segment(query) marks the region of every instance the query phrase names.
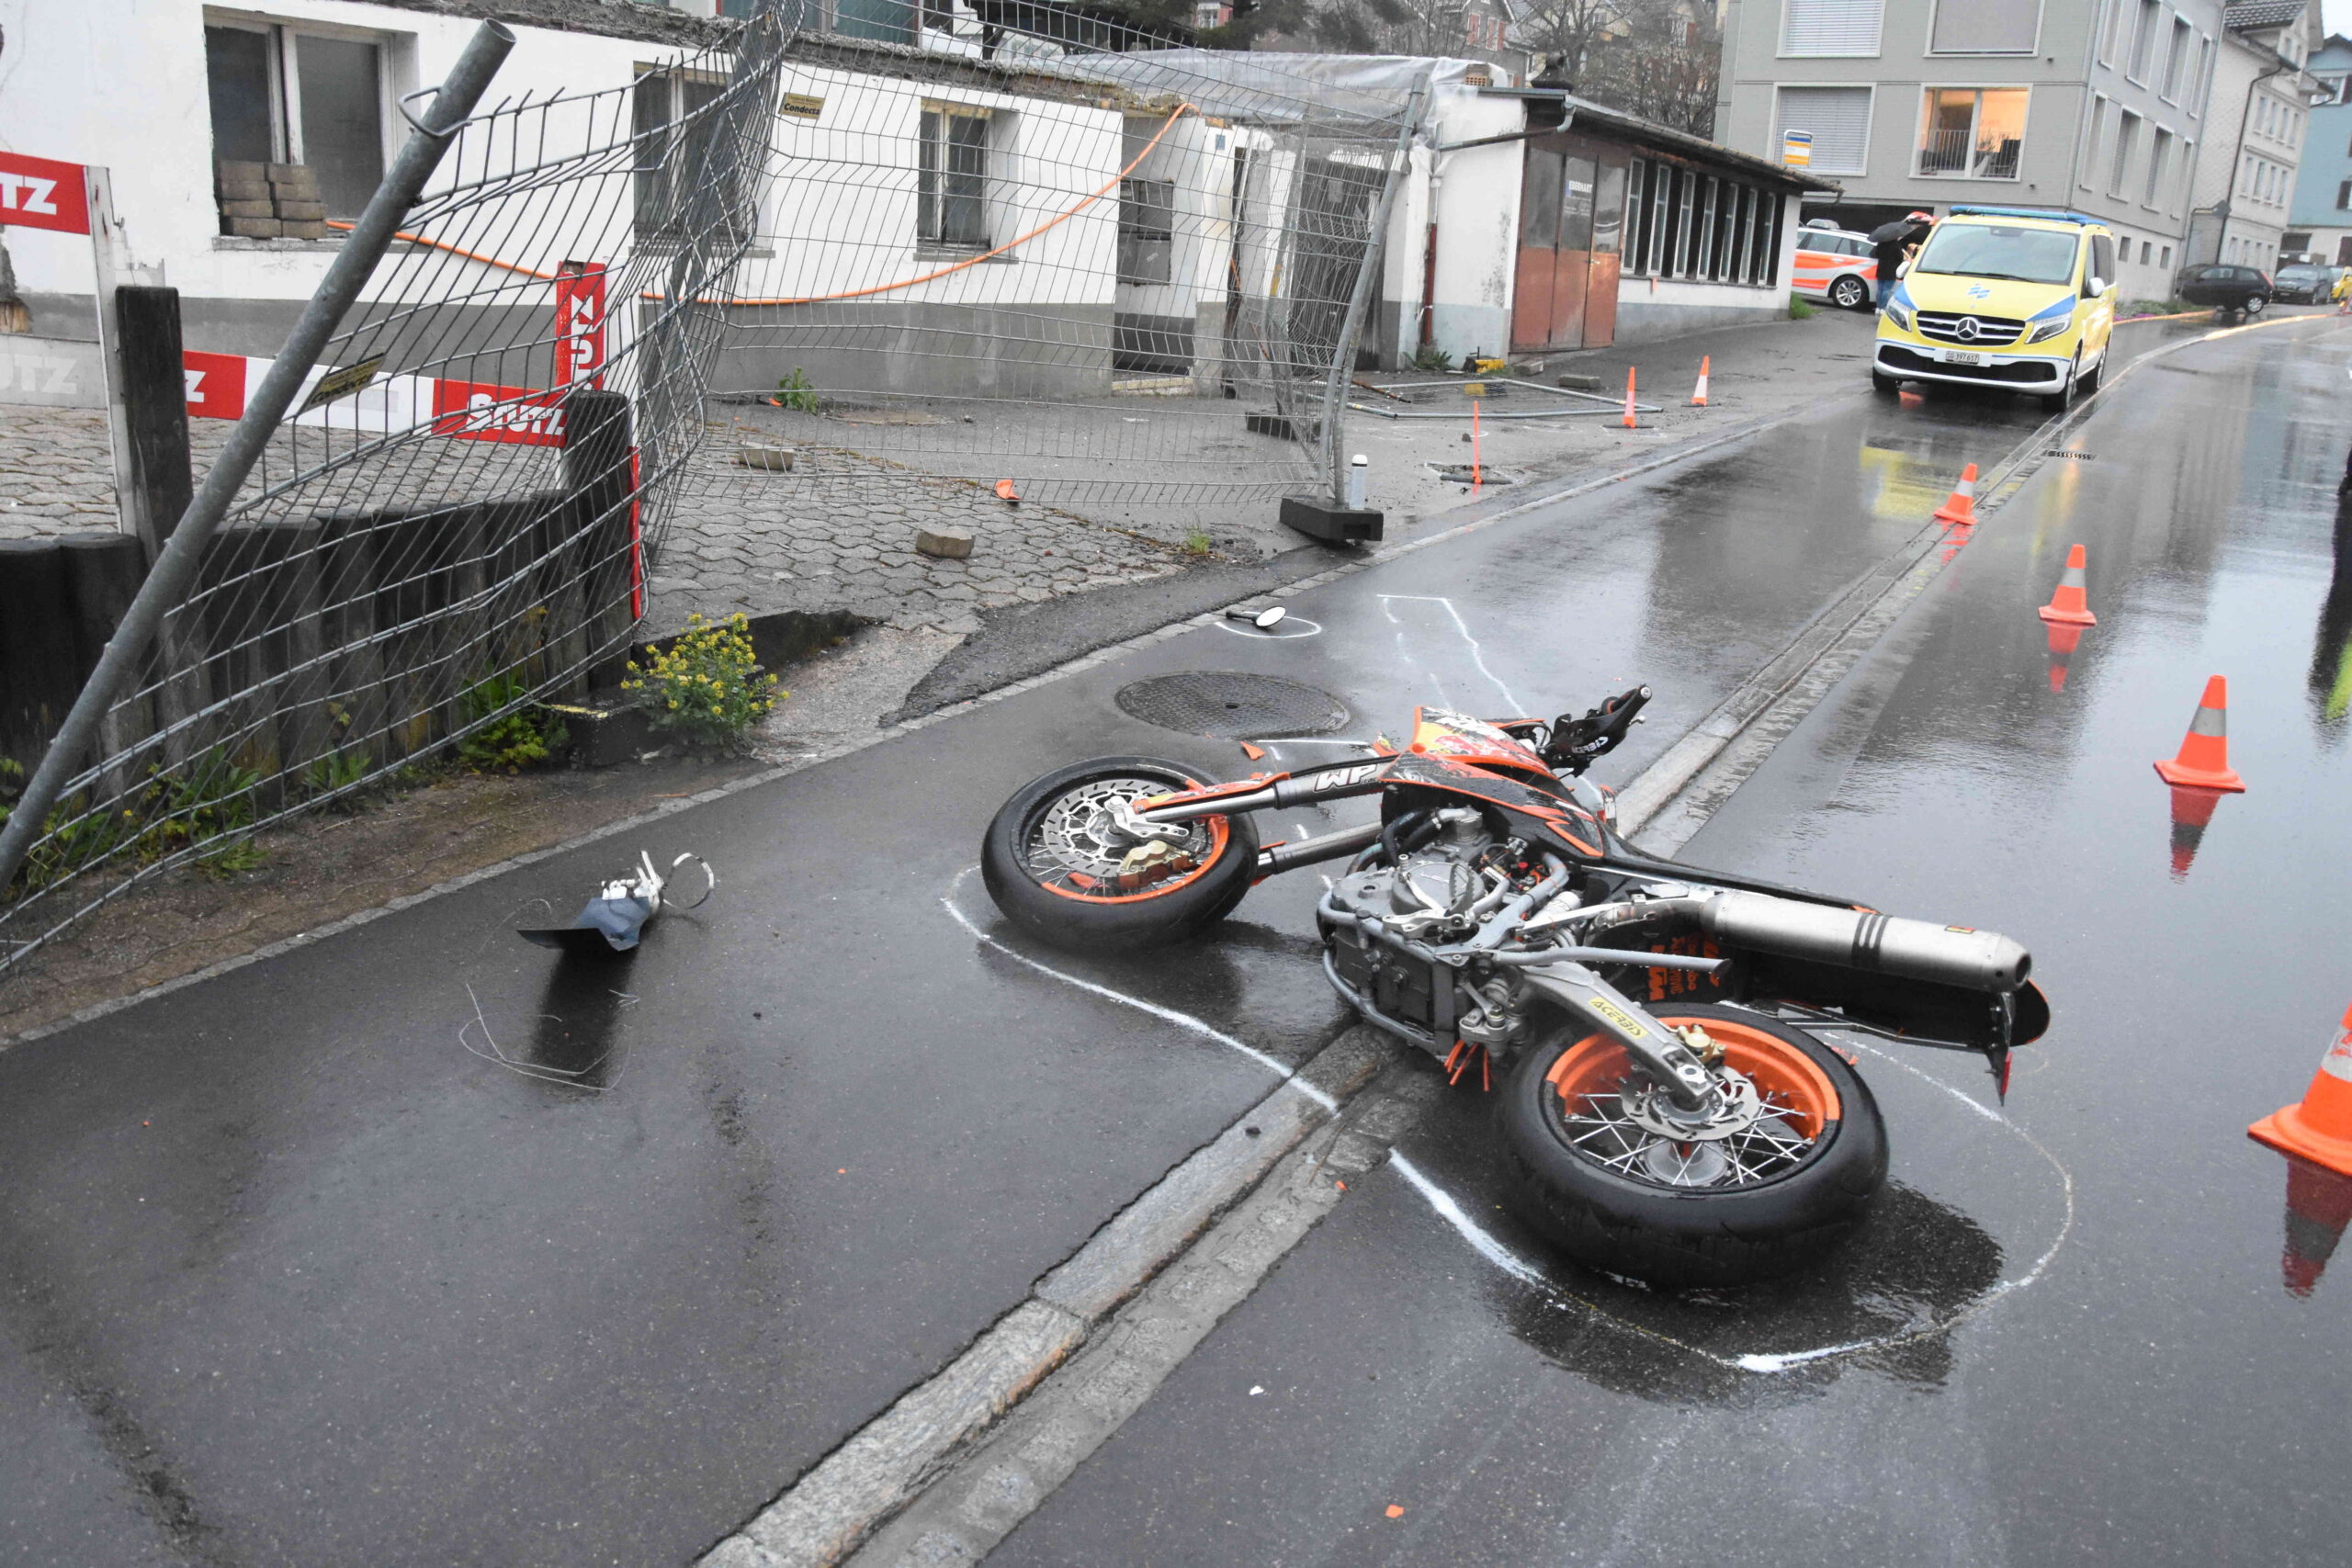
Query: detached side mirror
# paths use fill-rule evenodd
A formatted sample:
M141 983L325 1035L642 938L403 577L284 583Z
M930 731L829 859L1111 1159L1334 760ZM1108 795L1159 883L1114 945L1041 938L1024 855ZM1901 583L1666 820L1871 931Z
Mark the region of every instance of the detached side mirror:
M2086 279L2085 297L2095 299L2103 296L2111 285L2108 281L2093 274Z

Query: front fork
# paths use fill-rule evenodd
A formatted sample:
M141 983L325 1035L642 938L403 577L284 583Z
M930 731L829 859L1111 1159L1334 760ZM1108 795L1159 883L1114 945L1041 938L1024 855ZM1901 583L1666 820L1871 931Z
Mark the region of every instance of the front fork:
M1719 1113L1723 1099L1712 1073L1676 1032L1655 1018L1582 964L1564 961L1522 969L1530 987L1563 1006L1572 1018L1591 1022L1623 1046L1644 1074L1656 1083L1678 1113L1701 1123Z

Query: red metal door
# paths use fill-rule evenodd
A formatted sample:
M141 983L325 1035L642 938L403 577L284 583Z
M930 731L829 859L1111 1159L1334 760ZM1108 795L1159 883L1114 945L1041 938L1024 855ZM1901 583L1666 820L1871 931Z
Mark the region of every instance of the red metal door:
M1598 166L1593 206L1591 254L1584 304L1583 347L1596 348L1612 345L1621 271L1629 161L1624 154L1602 153Z
M1559 152L1531 143L1526 151L1521 207L1521 220L1515 274L1510 347L1515 350L1546 348L1551 343L1563 160Z
M1571 153L1564 158L1557 255L1553 293L1550 348L1572 349L1586 346L1585 320L1591 253L1596 163L1592 155Z

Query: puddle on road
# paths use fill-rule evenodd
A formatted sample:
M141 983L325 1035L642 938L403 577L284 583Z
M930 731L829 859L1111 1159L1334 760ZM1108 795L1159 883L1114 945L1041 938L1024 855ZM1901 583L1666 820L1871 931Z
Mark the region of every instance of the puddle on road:
M1862 1066L1888 1123L1892 1172L1863 1225L1816 1271L1736 1290L1653 1291L1573 1265L1499 1207L1503 1186L1488 1096L1455 1091L1443 1100L1407 1145L1413 1173L1460 1207L1449 1242L1503 1254L1487 1291L1492 1311L1508 1330L1566 1371L1616 1391L1666 1402L1754 1402L1810 1395L1858 1364L1923 1389L1941 1386L1951 1370L1950 1329L2040 1275L2072 1223L2067 1174L2020 1127L1937 1076L1872 1047ZM1487 1234L1469 1237L1464 1219Z

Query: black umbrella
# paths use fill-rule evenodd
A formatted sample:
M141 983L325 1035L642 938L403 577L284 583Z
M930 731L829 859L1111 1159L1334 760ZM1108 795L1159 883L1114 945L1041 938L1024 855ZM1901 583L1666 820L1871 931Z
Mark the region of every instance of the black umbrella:
M1920 226L1916 220L1906 218L1881 225L1871 232L1869 238L1873 244L1884 244L1910 239Z

